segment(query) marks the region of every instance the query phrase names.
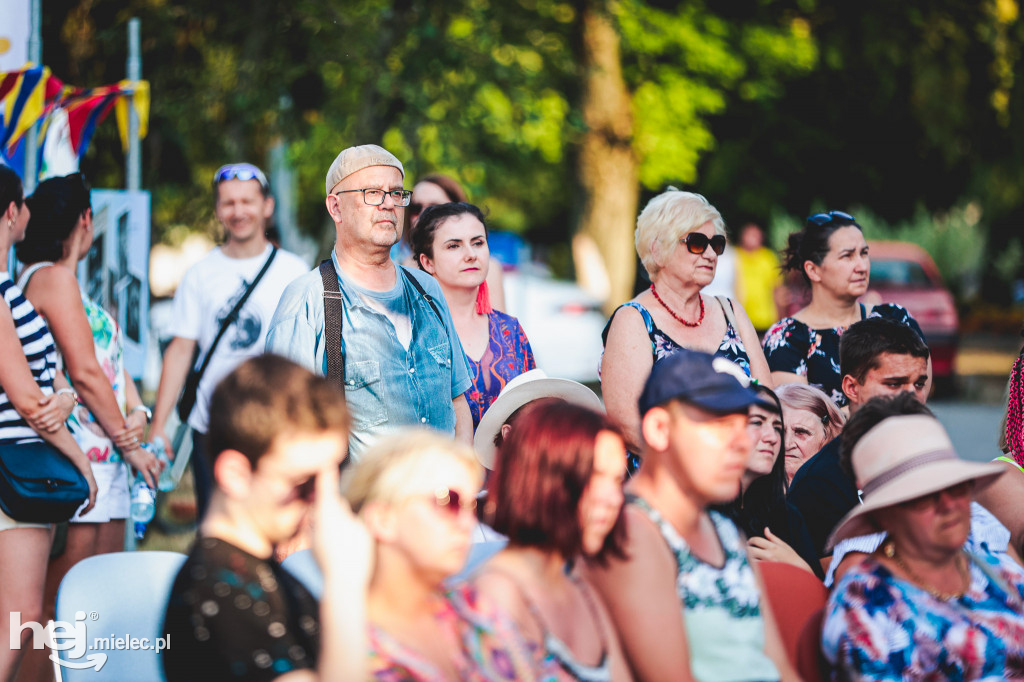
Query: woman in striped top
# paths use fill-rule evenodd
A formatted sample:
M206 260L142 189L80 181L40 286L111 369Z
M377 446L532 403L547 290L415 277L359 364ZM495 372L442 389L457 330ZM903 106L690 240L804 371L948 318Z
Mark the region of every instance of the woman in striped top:
M7 266L10 247L23 237L29 216L20 179L10 168L0 166L0 293L6 305L0 306L0 379L0 445L44 440L57 448L74 462L89 482L90 496L86 510L95 503L96 485L89 462L64 424L72 406L64 395L55 395L56 353L52 338L44 322L11 279ZM47 565L51 542L51 530L47 525L19 523L0 512L0 612L20 612L20 623L45 621L42 604ZM0 665L0 679L13 679L32 633L28 627L21 631L21 647L7 647L10 640L10 619L4 618L0 622Z

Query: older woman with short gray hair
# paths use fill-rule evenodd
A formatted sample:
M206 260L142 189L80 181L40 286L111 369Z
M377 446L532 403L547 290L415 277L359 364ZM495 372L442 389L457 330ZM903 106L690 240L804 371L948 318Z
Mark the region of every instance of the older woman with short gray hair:
M608 413L622 431L631 452L640 452L638 397L654 363L681 348L709 352L733 362L748 375L771 387L770 373L753 326L741 305L729 298L706 296L700 291L714 280L718 258L726 248L725 224L718 210L703 195L670 188L647 203L637 220L636 250L652 282L650 288L616 309L604 331L605 350L601 368L602 390Z

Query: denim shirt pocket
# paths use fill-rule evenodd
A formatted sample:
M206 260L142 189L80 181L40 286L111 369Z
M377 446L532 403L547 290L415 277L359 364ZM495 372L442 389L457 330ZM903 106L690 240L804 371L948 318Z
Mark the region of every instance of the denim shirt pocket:
M449 342L445 341L445 342L429 347L428 346L428 351L438 364L440 366L451 370L451 346Z
M378 361L365 361L347 364L345 382L346 398L350 406L353 419L358 427L365 428L376 426L388 421L388 414L384 398L380 364Z

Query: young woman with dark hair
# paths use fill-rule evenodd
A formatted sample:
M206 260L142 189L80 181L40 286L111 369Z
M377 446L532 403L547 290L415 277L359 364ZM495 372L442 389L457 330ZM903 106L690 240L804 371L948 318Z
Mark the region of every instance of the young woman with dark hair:
M525 407L501 445L490 493L493 503L492 527L509 538L509 545L485 565L474 581L482 593L505 609L527 638L543 644L536 653L539 680L627 680L632 679L608 615L596 592L580 574L576 565L582 558L600 563L610 556L622 556L625 529L622 511L626 461L625 444L607 416L557 399L541 399Z
M405 216L402 238L392 248L391 255L392 259L411 267L418 265L412 249L412 239L422 213L431 207L446 203L463 203L468 202L467 194L454 178L440 173L432 173L423 177L414 185L412 199ZM506 310L503 267L495 258L488 271L485 281L478 290L478 296L483 306L502 311Z
M511 379L536 367L529 341L517 319L500 311L481 307L478 293L489 269L490 257L487 240L488 232L482 211L474 205L460 202L436 205L424 210L411 244L419 267L437 279L447 302L468 363L473 384L465 393L471 412L475 431L483 414Z
M785 496L788 485L785 460L786 442L781 402L775 392L763 385L753 385L753 389L775 406L771 409L755 404L748 409L747 429L752 445L752 451L742 478L739 497L729 503L712 507L717 511L729 517L748 538L748 555L750 559L786 562L824 577L812 543L800 513L786 503Z
M792 316L779 320L765 334L762 345L775 386L795 382L817 385L841 408L848 403L842 389L839 368L839 338L848 326L869 316L889 318L910 326L924 339L921 328L903 307L893 304L876 305L871 310L857 300L868 291L870 275L869 247L855 218L839 210L808 216L802 231L790 234L783 269L800 272L811 291L811 302Z

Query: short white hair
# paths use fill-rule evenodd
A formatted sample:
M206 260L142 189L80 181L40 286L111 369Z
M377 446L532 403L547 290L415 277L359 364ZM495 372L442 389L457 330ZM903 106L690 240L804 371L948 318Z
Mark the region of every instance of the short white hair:
M636 251L649 275L653 278L671 256L683 237L708 222L712 223L716 234L726 235L725 224L719 211L702 195L679 190L670 186L667 190L651 199L638 216L635 237Z

